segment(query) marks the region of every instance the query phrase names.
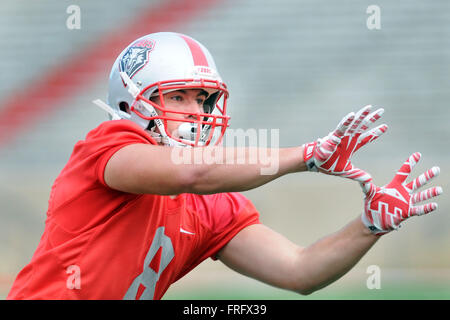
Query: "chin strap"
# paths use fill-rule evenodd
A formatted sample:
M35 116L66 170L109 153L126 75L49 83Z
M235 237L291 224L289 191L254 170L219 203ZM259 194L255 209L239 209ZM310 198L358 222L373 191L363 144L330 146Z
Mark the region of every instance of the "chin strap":
M130 119L130 115L124 112L120 112L120 114L117 112L110 106L101 100L99 99L95 99L97 100L93 100L92 102L110 115L112 121L113 120Z
M152 130L144 130L158 143L160 143L167 146L176 147L193 147L188 143L192 143L194 142L190 140L180 139L184 142L180 142L170 138L166 136L164 136L158 133L153 131L153 127ZM202 146L204 145L200 140L198 146Z
M96 99L96 100L91 101L96 105L108 113L112 120L130 119L130 115L128 113L120 112L120 115L110 106L100 99ZM160 134L154 131L155 127L149 130L144 130L153 138L156 143L171 146L188 146L188 145L181 143Z
M169 138L166 136L162 136L162 135L158 133L153 131L154 127L150 130L144 130L151 135L154 140L158 143L161 143L165 145L170 145Z

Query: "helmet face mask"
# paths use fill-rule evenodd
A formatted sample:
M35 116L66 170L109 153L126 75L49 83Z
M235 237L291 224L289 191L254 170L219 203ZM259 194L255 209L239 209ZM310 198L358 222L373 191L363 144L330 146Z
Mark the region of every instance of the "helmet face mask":
M131 110L142 119L149 121L149 125L146 129L154 132L157 128L159 134L179 143L189 146L207 146L213 141L214 133L217 129L220 133L220 137L216 139L215 144L219 144L228 125L229 118L226 114L226 103L228 96L228 92L225 85L216 81L202 79L200 84L197 80L191 79L186 79L184 84L180 84L181 80L163 82L150 85L142 90L131 106ZM180 110L171 109L167 108L164 95L169 92L180 90L188 90L190 89L217 90L205 100L206 111L197 113L192 113ZM156 92L156 96L159 98L160 104L155 103L152 98L146 98L148 91L152 92ZM177 123L178 130L171 132L167 130L169 121Z
M206 146L220 143L228 125L229 118L226 114L228 91L217 72L214 61L208 50L195 40L181 34L164 32L145 36L137 40L127 47L119 56L114 64L110 75L108 100L109 104L121 119L129 119L150 132L158 143L174 146ZM200 89L206 91L208 95L203 104L204 108L203 112L190 113L182 110L168 109L165 100L165 95L170 91ZM120 105L125 102L130 106L130 114L125 115L124 111L120 109ZM154 101L159 99L159 104ZM171 133L169 127L173 129Z

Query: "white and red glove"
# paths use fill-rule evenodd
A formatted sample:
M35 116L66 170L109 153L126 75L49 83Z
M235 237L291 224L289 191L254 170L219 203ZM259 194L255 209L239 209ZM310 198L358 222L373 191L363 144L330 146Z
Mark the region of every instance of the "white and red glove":
M373 179L366 171L353 167L351 162L351 158L356 151L368 143L375 140L387 130L387 124L382 124L375 128L368 131L369 125L379 119L385 110L381 108L371 113L372 106L368 105L360 110L356 114L353 111L344 117L333 132L331 132L325 137L314 142L308 143L303 145L303 157L309 171L317 171L332 175L340 176L358 181L365 184Z
M360 184L365 194L364 209L362 216L362 222L373 234L382 235L386 233L399 228L401 222L413 216L418 216L429 213L437 209L438 205L434 202L415 206L416 203L427 200L442 194L443 191L441 187L433 187L420 192L413 193L418 189L430 181L440 173L439 167L434 166L409 183L405 182L414 166L421 159L421 154L416 152L406 160L393 179L390 183L382 187L377 187L371 182Z

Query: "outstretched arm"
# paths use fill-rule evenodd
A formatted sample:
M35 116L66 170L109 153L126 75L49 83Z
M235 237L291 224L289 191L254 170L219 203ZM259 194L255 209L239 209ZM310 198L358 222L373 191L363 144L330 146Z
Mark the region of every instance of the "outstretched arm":
M125 192L141 194L146 193L168 195L183 193L192 193L203 194L244 191L258 187L286 174L310 170L344 177L366 183L371 180L370 174L352 166L351 157L358 149L375 140L386 131L387 125L382 125L367 132L369 125L380 118L383 108L370 114L371 106L367 106L355 114L351 113L342 119L336 129L324 138L298 147L273 149L249 147L235 148L210 147L194 148L177 148L140 144L129 145L116 152L109 160L104 173L105 181L111 188Z
M382 235L398 228L401 223L410 217L428 214L437 209L437 203L433 202L427 204L419 205L418 203L439 196L443 191L441 187L433 187L420 192L416 191L426 184L440 173L439 167L433 167L407 184L406 180L414 166L421 157L420 153L415 153L406 160L390 183L382 187L375 186L372 182L362 183L362 188L365 195L364 211L362 215L337 232L328 236L305 248L300 247L291 242L283 236L262 225L249 226L236 235L219 253L220 259L231 268L241 273L278 287L295 291L304 294L309 294L334 282L350 270Z
M209 194L214 193L244 191L258 187L288 173L305 171L306 167L303 160L301 147L284 148L280 149L234 148L211 147L205 148L177 148L140 144L133 144L125 147L116 152L107 163L104 174L105 180L109 187L125 192L139 194L148 193L152 194L171 195L183 193Z
M308 247L302 247L298 246L280 234L263 225L253 225L244 229L233 238L219 253L219 259L230 268L240 273L277 287L297 292L306 295L326 286L340 278L356 264L379 238L371 233L363 224L359 216L339 231L321 239Z

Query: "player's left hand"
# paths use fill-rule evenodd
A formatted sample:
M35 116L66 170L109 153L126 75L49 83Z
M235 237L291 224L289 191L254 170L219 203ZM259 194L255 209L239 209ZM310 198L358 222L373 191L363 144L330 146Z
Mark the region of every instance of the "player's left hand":
M390 183L382 187L377 187L371 182L361 184L365 197L364 211L362 214L362 220L364 224L374 234L381 235L399 228L401 222L413 216L418 216L427 214L437 209L438 205L434 202L421 205L415 205L418 203L435 197L443 193L441 186L430 188L421 192L413 193L418 189L426 184L440 173L440 168L435 166L408 183L405 182L416 163L420 160L421 154L417 152L409 157L404 163Z
M352 112L348 114L343 118L334 131L329 133L326 137L304 145L303 154L305 162L309 171L317 171L332 175L340 176L358 181L362 183L366 183L373 180L369 173L353 166L351 158L355 152L368 143L374 141L385 132L388 128L386 124L380 125L374 129L368 130L369 125L379 119L385 110L381 108L371 113L372 106L368 105L360 110L356 114Z

